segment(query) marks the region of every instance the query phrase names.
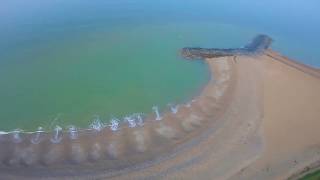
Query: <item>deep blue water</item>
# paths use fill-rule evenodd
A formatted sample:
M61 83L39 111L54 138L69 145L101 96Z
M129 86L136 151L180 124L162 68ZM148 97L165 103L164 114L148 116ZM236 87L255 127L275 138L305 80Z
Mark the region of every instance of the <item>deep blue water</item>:
M46 0L48 1L36 0L21 1L15 0L5 0L1 2L0 11L0 51L2 54L10 51L12 46L22 46L28 44L28 41L41 41L41 35L45 36L50 35L51 37L56 36L66 35L66 30L71 32L80 27L95 28L102 24L114 25L119 24L130 24L135 25L144 24L148 24L192 22L199 23L197 22L228 24L234 25L234 27L244 27L251 30L271 35L275 40L274 49L278 50L282 53L293 58L313 66L320 67L320 53L318 43L320 39L320 12L318 9L320 6L320 1L316 0L310 0L306 1L298 0L270 0L266 1L246 0L163 0L159 1L141 0L97 0L93 1L89 0ZM224 38L229 38L227 33Z

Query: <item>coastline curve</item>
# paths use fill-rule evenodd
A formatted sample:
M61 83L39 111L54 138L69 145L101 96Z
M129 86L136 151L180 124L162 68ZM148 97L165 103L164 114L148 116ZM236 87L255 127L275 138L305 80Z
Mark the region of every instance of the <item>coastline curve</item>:
M160 120L151 115L146 117L145 121L139 125L131 123L132 126L126 126L123 121L116 126L116 130L111 127L103 126L101 128L79 129L77 135L72 127L69 131L63 131L57 127L56 131L50 132L44 132L40 129L39 131L32 133L24 133L19 131L15 131L10 133L2 133L0 136L0 146L5 148L0 148L0 175L9 179L14 178L28 178L32 179L39 178L63 178L75 176L78 177L113 177L124 171L130 171L133 169L142 169L166 160L173 155L177 155L184 149L188 149L194 146L195 143L200 143L200 141L195 139L205 135L212 135L219 126L222 126L229 121L222 121L226 115L228 111L235 111L231 104L240 103L240 100L235 100L235 92L238 85L237 78L239 74L235 68L236 58L231 58L229 53L220 59L205 59L209 66L215 79L212 78L201 94L192 101L188 103L177 106L175 112L165 112ZM269 45L260 46L256 37L252 44L256 44L255 48L249 45L246 50L256 49L256 51L250 51L250 54L256 54L265 50ZM254 118L259 118L261 110L259 101L252 99L252 105L257 107L257 116ZM220 50L215 49L212 57L216 57L216 51L220 55ZM250 94L242 90L243 98ZM232 55L233 56L239 55L242 50ZM249 92L256 93L255 88ZM207 58L207 56L200 55L201 58ZM242 55L248 55L247 51ZM56 141L52 142L52 136ZM264 42L263 37L261 42Z

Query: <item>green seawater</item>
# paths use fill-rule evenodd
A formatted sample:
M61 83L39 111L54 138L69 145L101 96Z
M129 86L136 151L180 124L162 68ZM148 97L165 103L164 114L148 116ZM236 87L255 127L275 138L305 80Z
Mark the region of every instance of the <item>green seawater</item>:
M69 125L85 128L98 116L106 123L113 117L122 118L133 113L152 113L152 105L158 105L162 111L166 111L168 103L178 104L183 103L198 95L209 79L209 70L203 61L186 61L179 56L179 50L185 46L226 48L241 47L259 33L267 34L276 39L273 48L304 63L319 67L320 52L317 45L319 41L319 20L318 1L311 0L307 3L297 0L286 2L271 0L267 3L253 0L238 1L198 0L165 0L161 1L139 0L98 0L94 1L84 0L31 0L25 1L12 0L1 2L0 11L0 131L7 131L18 128L30 131L36 130L40 125L48 130L57 125L65 127Z
M162 111L168 109L167 104L171 103L176 104L183 103L198 95L209 79L209 70L203 61L189 61L181 58L179 52L182 47L202 45L206 46L227 46L231 43L236 47L246 42L256 33L245 29L241 31L237 30L237 34L242 33L242 35L233 37L236 43L232 43L226 39L222 39L218 41L208 41L208 35L215 31L214 39L218 39L223 33L235 31L231 25L198 23L196 27L191 23L171 24L144 25L136 26L129 25L111 27L102 26L93 30L84 28L81 32L69 33L66 37L47 39L43 42L33 43L28 43L28 47L15 49L15 53L7 55L3 60L0 73L0 108L1 130L11 130L17 128L28 130L34 130L39 126L49 129L56 125L64 126L73 125L84 128L89 126L93 119L98 116L106 123L113 117L123 118L124 116L139 112L149 114L153 105L159 106Z

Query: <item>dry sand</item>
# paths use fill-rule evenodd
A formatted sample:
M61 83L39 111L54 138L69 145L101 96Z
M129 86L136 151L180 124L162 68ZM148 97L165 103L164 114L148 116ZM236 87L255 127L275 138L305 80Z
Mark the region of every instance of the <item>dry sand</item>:
M320 160L320 71L298 63L296 63L270 50L259 56L243 56L208 59L206 61L212 72L212 78L201 94L188 105L181 105L177 114L166 113L161 121L146 123L143 128L128 129L112 135L102 132L98 138L88 141L79 140L79 144L72 151L79 163L73 170L67 168L74 166L60 166L61 171L55 172L54 167L41 167L37 169L16 167L6 167L0 171L0 178L11 179L37 179L90 179L119 179L123 180L158 179L245 179L286 179L290 177L295 178L297 173L301 172L308 166L316 165ZM86 154L91 154L92 159L101 159L104 149L100 147L107 147L109 158L102 162L83 165L82 161L86 161ZM77 147L85 144L95 150L90 152L80 151ZM37 170L46 171L43 176L33 176ZM13 172L22 172L19 176L6 173L7 169ZM127 167L123 169L119 168L112 169L117 164ZM24 172L28 172L30 176L21 176Z
M302 170L306 167L320 160L320 71L292 61L273 52L269 51L266 55L261 57L262 62L265 69L264 76L264 116L262 126L264 131L263 136L265 140L265 149L256 161L234 176L233 179L286 179Z
M243 56L232 58L218 58L206 60L216 77L217 81L221 78L221 66L220 61L227 62L230 68L227 72L235 79L231 82L233 87L232 93L228 94L230 103L224 113L214 125L208 127L213 129L204 132L202 138L196 138L197 144L185 150L180 152L170 159L147 168L118 176L114 179L245 179L287 179L292 176L320 160L320 71L290 60L272 51L268 51L264 54L254 57ZM209 96L213 93L212 89L216 86L215 82L210 82L202 95Z

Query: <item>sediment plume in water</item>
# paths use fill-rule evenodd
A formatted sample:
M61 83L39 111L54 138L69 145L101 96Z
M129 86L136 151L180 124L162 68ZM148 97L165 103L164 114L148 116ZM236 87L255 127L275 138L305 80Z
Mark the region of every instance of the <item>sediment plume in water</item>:
M186 104L174 105L171 104L168 111L160 113L159 108L155 106L153 108L154 114L144 116L137 114L125 117L123 121L113 118L110 124L105 124L97 117L92 124L89 129L78 129L71 125L66 131L57 125L52 132L44 132L40 127L37 132L31 133L24 133L18 130L11 133L0 133L0 176L15 177L28 177L32 178L82 176L92 175L92 177L102 173L104 177L112 176L123 170L129 170L149 166L170 155L175 154L181 149L192 146L191 140L195 137L199 136L215 123L219 120L231 103L231 99L236 83L234 65L232 61L226 57L226 59L210 62L210 65L214 79L212 78L201 94ZM269 46L269 39L265 36L258 36L252 43L236 53L243 51L245 55L248 51L257 52L262 51ZM208 56L215 56L217 50L211 51L203 56L203 50L200 51L191 49L183 49L182 54L186 57L206 58ZM183 53L188 51L188 54Z

